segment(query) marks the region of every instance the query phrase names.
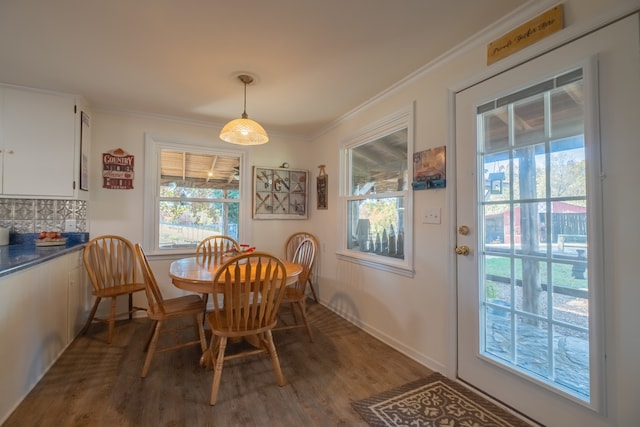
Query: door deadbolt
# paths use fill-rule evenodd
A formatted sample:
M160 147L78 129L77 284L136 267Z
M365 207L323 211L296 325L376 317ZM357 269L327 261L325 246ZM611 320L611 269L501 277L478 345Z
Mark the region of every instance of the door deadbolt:
M469 227L465 225L461 225L458 229L459 234L464 235L468 235L470 231Z

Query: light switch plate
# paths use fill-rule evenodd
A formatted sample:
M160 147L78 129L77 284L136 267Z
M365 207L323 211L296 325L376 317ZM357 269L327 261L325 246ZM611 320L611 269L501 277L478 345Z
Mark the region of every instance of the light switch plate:
M422 222L424 223L433 224L440 224L441 222L441 209L439 208L429 208L424 210Z

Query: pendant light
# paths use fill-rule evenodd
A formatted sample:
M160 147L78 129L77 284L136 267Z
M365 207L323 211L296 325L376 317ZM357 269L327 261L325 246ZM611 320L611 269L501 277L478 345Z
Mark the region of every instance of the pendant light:
M226 124L220 133L220 138L224 141L231 143L243 145L257 145L267 143L269 138L263 127L258 123L248 118L246 111L246 86L254 81L253 77L243 74L237 77L244 85L244 109L241 118L235 119Z

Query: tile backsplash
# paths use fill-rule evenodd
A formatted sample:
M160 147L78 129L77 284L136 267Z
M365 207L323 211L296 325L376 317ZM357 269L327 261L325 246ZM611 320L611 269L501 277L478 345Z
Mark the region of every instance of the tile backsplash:
M37 233L41 231L65 231L65 219L75 219L77 232L87 232L87 201L77 200L37 199L14 199L0 198L0 226L8 229L13 233Z

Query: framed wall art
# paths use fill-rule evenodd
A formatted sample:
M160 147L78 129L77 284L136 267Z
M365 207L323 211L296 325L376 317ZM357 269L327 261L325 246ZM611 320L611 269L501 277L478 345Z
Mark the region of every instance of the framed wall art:
M80 144L80 190L89 191L89 167L90 155L89 151L90 143L90 118L88 114L83 111L81 113Z
M414 173L412 187L414 190L446 188L446 146L441 146L414 153L413 158L413 169Z
M324 210L328 209L327 193L328 177L325 170L325 165L319 165L320 170L319 174L317 178L317 210Z
M261 167L253 166L253 198L252 215L254 219L308 219L308 171L299 169Z

